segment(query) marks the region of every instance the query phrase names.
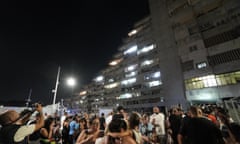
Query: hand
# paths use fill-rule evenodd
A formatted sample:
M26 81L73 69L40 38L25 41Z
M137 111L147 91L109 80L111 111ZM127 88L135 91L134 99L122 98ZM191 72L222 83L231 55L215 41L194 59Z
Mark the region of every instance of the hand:
M42 111L42 105L38 103L34 104L36 105L36 109L40 114Z
M155 125L155 118L152 119L152 124Z

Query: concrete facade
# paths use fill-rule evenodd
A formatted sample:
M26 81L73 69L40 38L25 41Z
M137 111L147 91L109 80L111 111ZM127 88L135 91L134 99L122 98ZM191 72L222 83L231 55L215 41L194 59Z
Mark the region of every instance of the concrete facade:
M240 67L240 46L239 42L240 30L240 3L236 0L230 0L226 1L222 0L149 0L152 20L155 37L157 44L167 51L160 56L163 60L161 66L161 70L163 73L169 69L163 65L168 65L175 68L172 72L171 70L172 75L182 73L184 83L179 83L174 87L185 88L186 97L189 102L198 102L202 103L214 102L218 102L226 98L236 97L240 96L239 90L239 83L240 77L239 73ZM166 60L172 57L175 57L176 63ZM168 80L166 84L171 85L175 80ZM166 45L171 45L171 51ZM181 68L175 66L179 64L180 62ZM168 85L165 89L171 89Z

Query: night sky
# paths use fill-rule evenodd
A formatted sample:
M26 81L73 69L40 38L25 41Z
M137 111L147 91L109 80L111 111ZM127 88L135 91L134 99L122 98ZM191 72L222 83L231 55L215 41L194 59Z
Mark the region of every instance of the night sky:
M1 5L2 13L1 11L0 41L1 55L0 59L1 73L1 92L0 101L19 100L23 100L27 99L30 89L32 89L32 95L31 97L33 102L41 102L44 104L48 104L52 103L53 95L51 91L55 86L58 66L61 66L60 84L58 88L57 101L62 98L66 98L70 96L72 91L65 83L67 77L73 75L77 80L77 85L74 89L75 93L84 85L88 84L97 75L99 71L107 67L108 62L112 60L112 56L116 53L118 48L122 43L122 39L126 37L128 32L132 29L134 23L148 15L149 11L148 0L87 0L65 1L58 0L40 1L8 1Z

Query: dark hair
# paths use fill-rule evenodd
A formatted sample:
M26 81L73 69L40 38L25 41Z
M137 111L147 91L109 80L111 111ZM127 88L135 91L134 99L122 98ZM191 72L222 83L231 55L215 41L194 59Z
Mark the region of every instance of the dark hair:
M89 125L92 125L95 119L98 119L96 118L98 117L94 116L90 118L89 121Z
M130 115L129 122L129 127L132 129L136 128L134 127L137 126L140 124L140 117L138 113L134 112Z
M113 120L109 123L108 128L108 130L111 132L121 132L121 129L126 130L127 130L127 124L125 120L123 119L111 119ZM109 136L108 140L108 144L115 144L116 139L119 139L117 138L116 138Z
M121 114L114 114L112 118L113 120L116 119L123 119L125 117Z
M195 116L199 115L198 114L198 107L196 106L191 106L189 109L190 112Z
M45 120L44 124L44 128L46 128L49 133L51 123L54 122L54 118L53 117L49 117Z
M124 119L113 119L109 124L109 126L108 127L110 132L120 132L121 130L122 129L127 130L127 124Z
M122 110L124 110L124 107L122 106L118 106L117 109L118 113L119 112Z
M84 129L85 129L89 128L87 126L87 121L84 117L80 119L80 122L84 122L85 124L84 125Z
M236 123L231 123L230 126L230 130L234 136L237 142L240 142L240 125Z
M8 111L7 111L1 114L0 115L0 125L4 125L12 121L10 121L10 116Z
M224 108L220 107L217 107L217 111L222 114L228 116L228 110Z

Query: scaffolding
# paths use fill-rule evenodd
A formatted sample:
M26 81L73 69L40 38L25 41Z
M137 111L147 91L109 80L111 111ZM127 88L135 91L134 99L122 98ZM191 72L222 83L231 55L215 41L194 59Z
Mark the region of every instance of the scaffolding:
M234 121L235 122L239 124L240 124L240 97L234 97L236 98L232 98L228 100L226 100L224 101L224 105L228 111L228 112L230 116Z

